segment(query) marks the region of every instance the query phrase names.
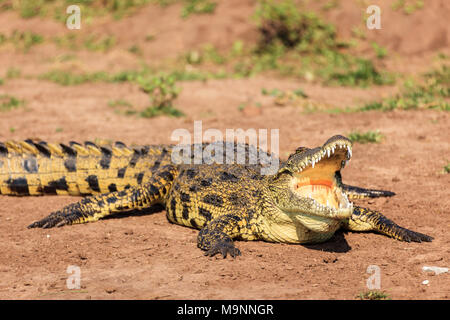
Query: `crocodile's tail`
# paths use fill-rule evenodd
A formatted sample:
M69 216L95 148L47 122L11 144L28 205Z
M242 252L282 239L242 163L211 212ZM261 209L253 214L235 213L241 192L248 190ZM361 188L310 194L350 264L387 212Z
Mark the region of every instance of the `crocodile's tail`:
M7 195L42 195L47 194L70 195L92 195L109 192L120 191L145 182L151 178L152 172L160 166L170 162L170 146L148 146L128 147L119 141L112 144L97 144L87 141L83 145L76 142L71 142L67 145L63 144L54 144L41 141L26 140L21 142L9 141L4 143L0 142L0 194Z

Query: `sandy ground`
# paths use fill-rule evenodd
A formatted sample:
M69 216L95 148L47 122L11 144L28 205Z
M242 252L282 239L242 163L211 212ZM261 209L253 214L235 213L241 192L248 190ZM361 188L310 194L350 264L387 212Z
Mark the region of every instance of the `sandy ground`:
M435 240L430 243L404 243L373 233L338 232L329 242L316 245L292 245L257 242L236 242L243 255L235 259L207 258L196 246L197 231L171 224L166 219L164 211L106 219L94 223L47 230L27 229L28 224L80 198L60 197L0 197L0 299L353 299L360 293L367 291L368 266L379 266L382 288L392 299L448 299L450 294L450 273L436 275L422 271L423 266L449 267L450 175L442 172L450 157L450 117L449 113L429 110L416 111L372 112L348 114L305 113L295 106L278 107L270 97L261 95L261 88L295 89L300 87L315 101L336 106L346 106L387 96L397 91L396 87L376 87L368 89L328 87L291 80L259 76L252 79L178 83L183 89L175 105L187 116L177 119L165 117L146 119L114 113L107 101L124 98L136 105L145 105L149 98L134 85L97 83L66 87L25 76L41 73L54 66L52 58L61 53L51 45L41 45L25 55L7 47L0 48L0 75L11 67L20 67L24 76L6 81L0 88L0 94L11 94L27 101L26 106L0 115L0 141L38 138L50 141L91 140L98 138L141 144L170 143L171 132L179 127L193 131L193 120L203 120L203 129L216 128L224 132L228 128L280 129L280 156L284 158L299 146L317 146L334 134L347 134L353 130L379 130L386 136L381 144L354 145L353 160L343 172L343 180L349 184L395 191L397 195L392 198L357 202L362 205L381 211L401 226L433 236ZM189 22L179 19L177 5L165 9L149 6L138 12L127 34L131 38L146 35L140 28L145 22L145 14L151 14L157 19L146 28L154 31L160 19L166 18L168 28L161 32L170 32L184 41L150 43L144 55L157 58L164 56L165 51L182 52L204 41L226 46L232 38L254 38L246 20L253 10L253 1L242 2L241 10L236 9L236 0L226 4L221 3L213 16L194 17ZM413 70L425 70L437 51L448 50L448 40L421 42L421 46L399 31L412 23L404 18L397 21L397 29L384 38L384 45L398 53L387 64ZM138 64L128 53L120 48L105 54L80 52L79 57L82 67L126 69ZM0 14L1 30L28 28L51 34L65 31L51 21L21 20L12 12ZM443 1L432 1L431 8L420 21L429 28L428 34L440 34L443 25L428 23L438 18ZM81 289L67 289L68 266L77 266L81 272ZM91 28L103 28L120 36L126 21L103 22ZM349 21L341 17L355 13L343 9L327 13L339 21ZM242 112L238 107L241 103L262 103L257 110ZM403 41L393 41L395 33ZM183 39L183 31L192 36Z

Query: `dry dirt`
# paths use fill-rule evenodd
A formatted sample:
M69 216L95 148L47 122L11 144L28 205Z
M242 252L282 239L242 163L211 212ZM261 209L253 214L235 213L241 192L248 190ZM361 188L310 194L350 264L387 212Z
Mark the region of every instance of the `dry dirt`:
M261 88L293 89L301 87L313 100L337 106L344 106L388 96L398 89L394 87L376 87L368 89L329 87L292 80L260 76L241 80L212 80L205 82L179 82L182 91L175 105L188 116L178 119L163 117L146 119L115 114L107 101L124 98L136 105L145 105L149 98L134 85L98 83L64 87L32 77L58 66L55 57L68 52L51 44L42 44L25 54L6 46L0 47L0 76L12 67L20 68L23 77L7 80L0 88L0 94L9 94L28 101L25 107L0 114L0 141L38 138L50 141L90 140L101 138L139 144L170 143L171 132L179 127L193 131L193 120L203 120L203 129L263 128L280 130L280 154L283 159L299 146L317 146L334 134L347 134L353 130L379 130L386 136L381 144L355 144L351 164L342 172L345 183L394 191L397 195L392 198L357 202L380 211L400 225L435 237L432 243L404 243L373 233L338 232L331 240L323 244L302 246L259 242L236 242L243 255L235 259L206 258L196 246L197 231L168 223L164 211L102 220L94 223L47 230L27 229L28 224L80 198L60 197L0 197L0 299L354 299L359 293L367 291L368 266L380 266L381 289L394 299L450 299L450 273L435 275L421 271L423 266L449 267L450 175L442 172L450 157L450 114L429 110L342 114L304 113L294 106L278 107L268 97L261 95ZM254 9L254 1L221 1L214 15L194 16L186 21L179 18L180 5L174 5L164 9L149 5L132 17L117 21L105 19L88 27L86 32L103 32L117 35L120 44L108 53L78 52L76 67L86 70L121 70L138 66L138 60L125 49L135 42L141 44L147 61L167 58L206 43L227 47L237 38L252 41L256 31L249 19ZM446 17L450 9L447 1L427 1L424 9L409 16L393 12L383 31L369 35L393 53L386 63L390 68L403 71L428 70L438 52L449 52L449 33ZM50 36L67 32L63 27L50 20L21 20L14 12L0 13L0 33L15 29L30 30ZM363 10L349 1L326 14L344 36L359 22L358 13ZM79 266L81 271L81 290L69 290L66 285L70 265ZM260 102L262 107L246 114L238 109L239 103ZM148 32L156 34L154 43L142 41ZM386 9L388 1L380 1Z

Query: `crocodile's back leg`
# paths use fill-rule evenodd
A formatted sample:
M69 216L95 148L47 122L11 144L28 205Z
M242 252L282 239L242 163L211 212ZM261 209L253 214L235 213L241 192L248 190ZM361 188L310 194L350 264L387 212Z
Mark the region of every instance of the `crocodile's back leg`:
M157 203L162 203L167 195L177 174L177 170L173 165L168 165L158 169L148 183L147 183L121 191L114 192L87 197L78 202L69 205L58 211L52 213L45 218L31 224L28 228L51 228L51 227L90 222L95 221L108 215L115 213L125 212L147 208Z
M120 191L149 181L154 171L166 164L170 163L170 146L146 146L129 148L119 141L112 145L99 145L88 141L83 145L73 142L68 145L47 143L42 141L38 142L27 140L19 142L9 141L5 143L0 143L0 194L11 195L31 195L54 194L84 195L97 194L108 192Z
M412 231L399 226L395 223L384 216L384 215L377 211L359 207L355 207L352 215L345 227L352 231L374 231L383 234L401 241L412 242L410 241L419 242L423 242L421 241L429 242L433 240L433 238L427 235Z
M336 172L335 177L343 191L344 191L349 199L363 199L383 197L390 197L395 195L395 193L390 191L373 189L369 189L355 186L348 185L343 183L342 182L341 172Z
M353 186L343 184L341 187L348 197L350 199L366 199L371 198L386 197L390 197L395 195L395 193L390 191L383 190L369 189Z

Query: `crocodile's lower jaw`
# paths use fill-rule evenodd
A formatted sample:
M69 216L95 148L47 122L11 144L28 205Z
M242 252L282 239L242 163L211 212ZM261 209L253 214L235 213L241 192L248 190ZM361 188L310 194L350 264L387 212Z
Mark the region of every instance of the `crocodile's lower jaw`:
M271 219L264 219L263 222L265 231L261 239L272 242L291 243L301 244L304 243L316 243L325 241L332 237L336 230L340 227L340 223L338 220L314 216L311 216L299 214L293 215L282 212L275 220Z
M324 217L300 213L295 215L292 219L299 224L300 224L310 231L317 233L328 233L336 231L340 225L340 221L335 219Z

